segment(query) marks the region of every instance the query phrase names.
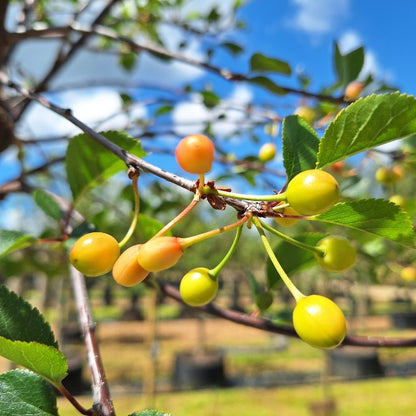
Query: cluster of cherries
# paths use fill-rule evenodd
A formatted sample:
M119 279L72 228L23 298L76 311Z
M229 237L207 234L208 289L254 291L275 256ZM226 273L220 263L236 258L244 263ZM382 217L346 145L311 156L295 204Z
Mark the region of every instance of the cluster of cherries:
M342 342L346 334L346 321L342 310L330 299L320 295L304 295L295 286L284 271L272 250L263 229L274 230L250 212L232 224L191 237L183 238L167 235L168 230L182 218L184 213L145 243L132 245L121 253L122 244L109 234L98 232L86 234L76 241L69 254L71 264L86 276L98 276L112 271L113 278L121 285L129 287L139 284L151 273L169 269L177 263L187 248L196 243L224 232L235 229L236 233L233 243L221 262L213 268L198 267L185 274L181 280L179 289L184 302L195 307L206 305L216 297L218 290L218 275L235 250L243 227L246 223L250 225L254 224L258 230L267 252L282 279L296 300L296 305L293 312L293 325L300 338L315 347L327 349L334 348ZM271 205L275 213L274 218L279 225L290 226L300 219L326 212L338 201L340 192L338 183L332 175L320 169L311 169L299 173L290 180L284 192L275 195L278 202ZM195 206L201 196L210 193L222 196L237 196L244 200L244 195L229 193L204 185L204 174L211 170L214 159L215 148L213 142L206 136L198 134L185 137L178 143L175 153L176 159L181 168L189 173L199 175L197 189L191 207ZM302 244L302 248L310 249L321 266L333 272L345 271L356 262L356 251L347 239L337 236L326 236L313 247ZM281 237L285 234L276 231Z

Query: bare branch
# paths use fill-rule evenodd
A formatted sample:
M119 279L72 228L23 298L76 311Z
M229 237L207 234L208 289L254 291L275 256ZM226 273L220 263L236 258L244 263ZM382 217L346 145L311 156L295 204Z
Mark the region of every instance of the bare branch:
M12 81L4 74L0 74L0 85L2 84L17 91L25 97L38 103L52 111L60 115L82 130L98 143L124 161L126 165L141 169L192 192L195 192L196 184L193 182L166 171L143 160L124 150L85 124L73 115L70 109L65 109L55 105L43 97L26 89L26 88ZM224 202L240 212L245 212L249 210L255 214L264 216L262 203L244 201L232 198L220 197Z
M2 32L6 30L5 25L6 17L9 5L9 1L7 0L2 0L0 3L0 32Z
M54 63L42 80L41 80L34 91L39 92L44 91L51 80L69 61L73 56L86 42L93 33L82 33L78 40L71 45L68 51L64 53L61 49L56 58ZM109 0L107 4L97 16L90 26L93 27L101 22L108 14L115 5L121 1L119 0ZM22 103L16 115L15 113L15 119L18 120L23 114L31 100L27 100Z
M293 327L286 325L282 325L276 324L267 319L229 309L223 308L211 303L205 306L192 308L196 311L210 314L233 322L273 333L282 334L290 337L299 338ZM347 335L342 344L345 345L360 347L383 347L387 348L408 347L412 347L416 346L416 338L394 338L369 336ZM168 296L185 305L177 288L172 285L156 280L161 291ZM152 283L146 280L145 282L152 287Z
M111 400L110 393L105 374L101 358L97 341L95 337L95 328L90 309L85 282L83 275L74 268L70 268L72 286L73 286L74 295L78 311L79 319L86 348L89 367L91 375L93 392L94 408L99 415L106 416L115 416L115 411Z
M14 40L19 38L32 37L53 36L57 37L67 36L69 31L80 33L85 36L97 35L127 45L132 52L139 53L142 51L146 51L152 54L170 58L200 68L202 68L223 78L229 81L242 82L250 82L249 76L243 74L230 71L227 69L215 66L207 62L203 62L191 57L176 52L170 51L161 46L144 42L137 42L130 38L119 35L111 29L103 26L95 25L91 28L82 26L77 24L73 24L69 26L50 28L42 30L33 30L25 32L12 34ZM306 91L295 88L279 85L283 92L296 94L325 101L333 102L339 104L345 103L343 96L335 97ZM38 87L37 92L42 91Z

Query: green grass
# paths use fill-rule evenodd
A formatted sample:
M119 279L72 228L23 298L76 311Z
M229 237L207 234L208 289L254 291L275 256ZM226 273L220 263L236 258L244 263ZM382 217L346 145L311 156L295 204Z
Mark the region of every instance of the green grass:
M114 397L114 402L118 416L126 416L134 411L138 411L151 407L170 413L174 416L227 416L231 415L246 416L273 416L277 414L287 416L310 416L309 403L323 399L322 387L318 385L311 386L283 387L264 389L245 388L231 389L205 390L175 393L168 393L158 394L152 407L143 395ZM331 391L337 405L337 416L389 416L403 414L412 415L416 405L416 378L386 378L355 382L331 384ZM74 411L68 403L61 398L59 402L60 416L74 416ZM80 401L88 407L88 399L84 397Z

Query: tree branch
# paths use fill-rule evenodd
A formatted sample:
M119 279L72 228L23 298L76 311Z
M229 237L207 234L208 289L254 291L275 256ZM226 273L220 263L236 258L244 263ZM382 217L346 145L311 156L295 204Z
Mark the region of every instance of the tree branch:
M50 36L61 37L66 36L70 31L82 34L84 36L97 35L127 45L132 52L138 53L142 51L147 51L153 55L166 57L172 59L200 68L204 69L219 76L225 80L239 82L250 82L250 77L246 75L215 66L207 62L203 62L188 56L178 53L170 51L161 46L148 43L134 41L133 39L119 35L111 29L103 26L95 25L91 28L82 26L78 24L74 24L64 27L57 27L40 30L34 30L13 34L13 39L32 37L38 38L44 36L48 37ZM318 93L314 93L286 86L277 85L282 91L320 100L341 104L345 103L343 96L335 97ZM42 91L38 87L37 92Z
M91 314L85 282L83 275L71 266L70 272L74 295L78 311L79 319L87 352L88 364L90 368L91 378L93 391L94 409L99 415L106 416L115 416L115 412L111 398L103 366L97 341L95 337L95 326Z
M2 0L0 3L0 32L2 32L6 30L5 24L6 20L6 17L9 5L9 0Z
M65 109L55 105L43 97L8 79L6 75L0 73L0 85L2 84L17 91L25 97L37 102L46 108L60 115L82 130L98 143L124 161L127 166L131 166L151 173L165 180L190 191L195 192L196 187L195 183L151 164L122 149L102 135L98 133L73 115L71 109ZM264 205L262 202L252 201L247 201L226 197L221 197L217 196L227 204L231 206L241 213L249 211L256 215L265 216Z
M59 51L54 63L42 80L38 84L35 89L35 92L41 92L45 90L48 84L52 79L60 70L63 66L67 64L72 57L86 42L93 33L89 33L83 32L77 41L73 43L67 52ZM97 16L91 24L91 27L93 27L101 22L108 14L115 5L121 1L119 0L109 0L107 4ZM20 119L30 102L30 100L26 100L21 105L15 115L15 120Z
M163 293L188 307L198 312L206 313L240 324L265 331L280 334L291 337L299 338L296 332L292 326L276 324L269 320L233 310L220 307L212 303L205 306L192 308L184 303L178 289L172 285L157 280L157 285ZM383 347L387 348L408 347L412 347L416 346L416 338L395 338L351 335L347 335L342 344L343 346L370 347ZM144 280L151 287L155 288L149 280Z

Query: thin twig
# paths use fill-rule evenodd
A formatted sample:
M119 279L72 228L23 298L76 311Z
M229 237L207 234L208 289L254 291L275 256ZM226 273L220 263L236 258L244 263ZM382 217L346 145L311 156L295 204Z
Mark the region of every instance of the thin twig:
M10 34L14 42L20 39L34 37L38 38L47 37L63 37L67 36L69 32L79 33L85 36L97 35L127 45L132 52L138 53L145 51L157 56L157 55L170 58L196 67L204 69L219 76L225 80L239 82L250 82L250 76L239 73L233 72L227 69L218 67L207 62L204 62L186 55L168 50L164 47L146 42L138 42L128 37L120 35L109 27L97 25L93 27L87 27L77 24L73 24L62 27L52 27L44 29L33 29L28 31ZM277 85L283 92L296 94L322 101L327 101L339 104L345 103L343 96L336 97L307 91L282 85Z
M115 412L111 398L109 389L97 341L95 335L95 326L92 318L84 276L74 268L70 267L70 272L74 295L77 307L83 337L87 352L88 364L90 369L94 403L93 407L98 415L107 416L115 416Z
M212 303L205 306L193 308L197 312L207 313L236 323L273 333L285 335L290 337L299 338L296 332L292 326L276 324L270 320L241 312L220 307ZM397 338L353 335L347 335L342 344L345 345L360 347L383 347L387 348L408 347L412 347L416 346L416 338ZM157 280L158 288L166 295L187 306L182 299L179 290L172 285ZM145 282L150 286L150 281L146 280Z

